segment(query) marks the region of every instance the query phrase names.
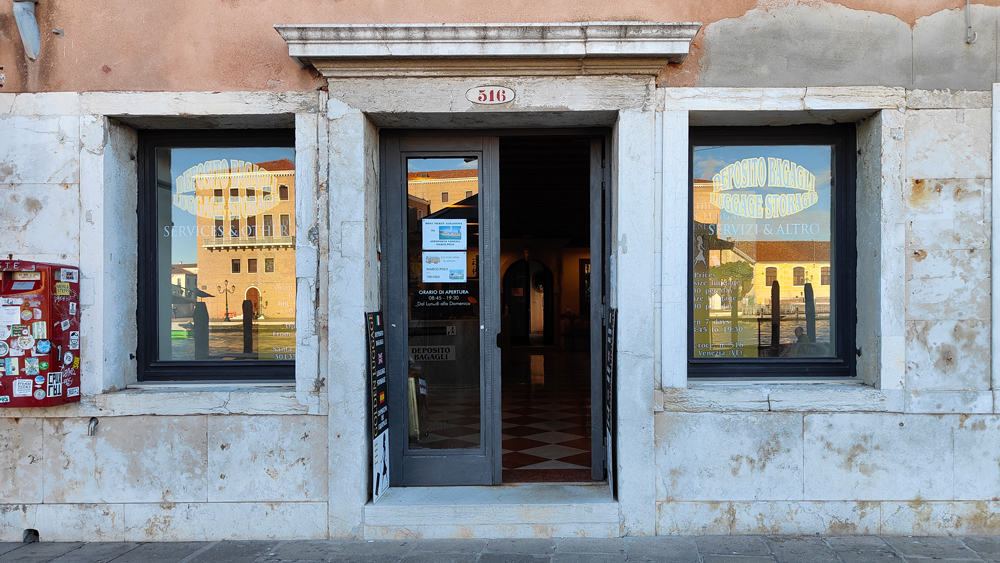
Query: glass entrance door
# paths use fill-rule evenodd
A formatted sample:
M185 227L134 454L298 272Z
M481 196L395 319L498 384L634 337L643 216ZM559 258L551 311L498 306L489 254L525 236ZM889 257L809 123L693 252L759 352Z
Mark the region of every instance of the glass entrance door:
M496 139L487 137L457 138L386 137L383 141L383 230L386 250L384 291L387 332L391 436L396 445L391 465L392 482L405 486L494 484L500 482L499 354L496 345L499 310L495 296L499 284L495 267L498 245L495 206L497 174Z

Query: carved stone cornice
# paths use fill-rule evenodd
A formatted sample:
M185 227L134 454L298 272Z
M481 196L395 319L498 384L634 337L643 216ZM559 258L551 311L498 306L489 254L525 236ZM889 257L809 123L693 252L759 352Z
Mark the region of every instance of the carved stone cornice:
M667 64L682 62L689 52L690 43L702 25L696 22L584 22L580 23L479 24L351 24L275 25L276 29L288 45L290 56L304 67L313 67L328 77L443 76L559 76L584 74L655 75Z

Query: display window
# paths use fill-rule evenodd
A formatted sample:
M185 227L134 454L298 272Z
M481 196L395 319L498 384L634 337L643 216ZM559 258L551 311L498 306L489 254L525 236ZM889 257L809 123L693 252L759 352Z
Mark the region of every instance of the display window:
M289 378L294 376L295 341L295 155L292 132L271 131L189 132L151 132L140 135L139 256L138 308L140 380ZM272 226L274 217L278 215L280 227ZM263 258L265 266L262 272L256 266Z
M813 126L778 128L694 128L691 134L689 329L689 373L694 376L810 376L849 377L854 375L855 339L855 146L853 126Z

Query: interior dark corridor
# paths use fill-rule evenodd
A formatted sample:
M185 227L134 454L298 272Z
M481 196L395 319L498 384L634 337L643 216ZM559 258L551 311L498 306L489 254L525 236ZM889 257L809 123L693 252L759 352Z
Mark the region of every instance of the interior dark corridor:
M591 481L591 416L589 332L590 196L590 141L585 138L545 136L541 137L502 137L500 145L500 220L502 295L501 305L502 451L503 483Z

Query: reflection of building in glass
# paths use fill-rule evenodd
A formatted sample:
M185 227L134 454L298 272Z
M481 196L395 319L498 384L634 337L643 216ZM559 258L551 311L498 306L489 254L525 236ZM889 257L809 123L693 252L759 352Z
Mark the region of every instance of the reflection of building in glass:
M198 291L198 265L180 263L171 265L172 317L192 317L194 308L194 303L198 301L198 297L205 296Z
M412 172L408 172L408 191L410 199L409 206L418 208L418 219L435 212L449 205L472 196L478 194L478 168L465 169ZM421 203L425 204L429 212L420 215Z
M294 163L287 159L256 163L256 170L223 173L194 178L197 195L212 199L214 207L223 212L212 217L198 216L198 233L212 235L201 237L198 246L198 284L202 290L215 295L217 287L228 281L229 287L236 287L234 295L229 298L229 319L242 317L242 301L250 300L257 318L293 319L295 315L295 194ZM224 319L226 315L225 299L219 296L208 302L208 311L211 319Z

